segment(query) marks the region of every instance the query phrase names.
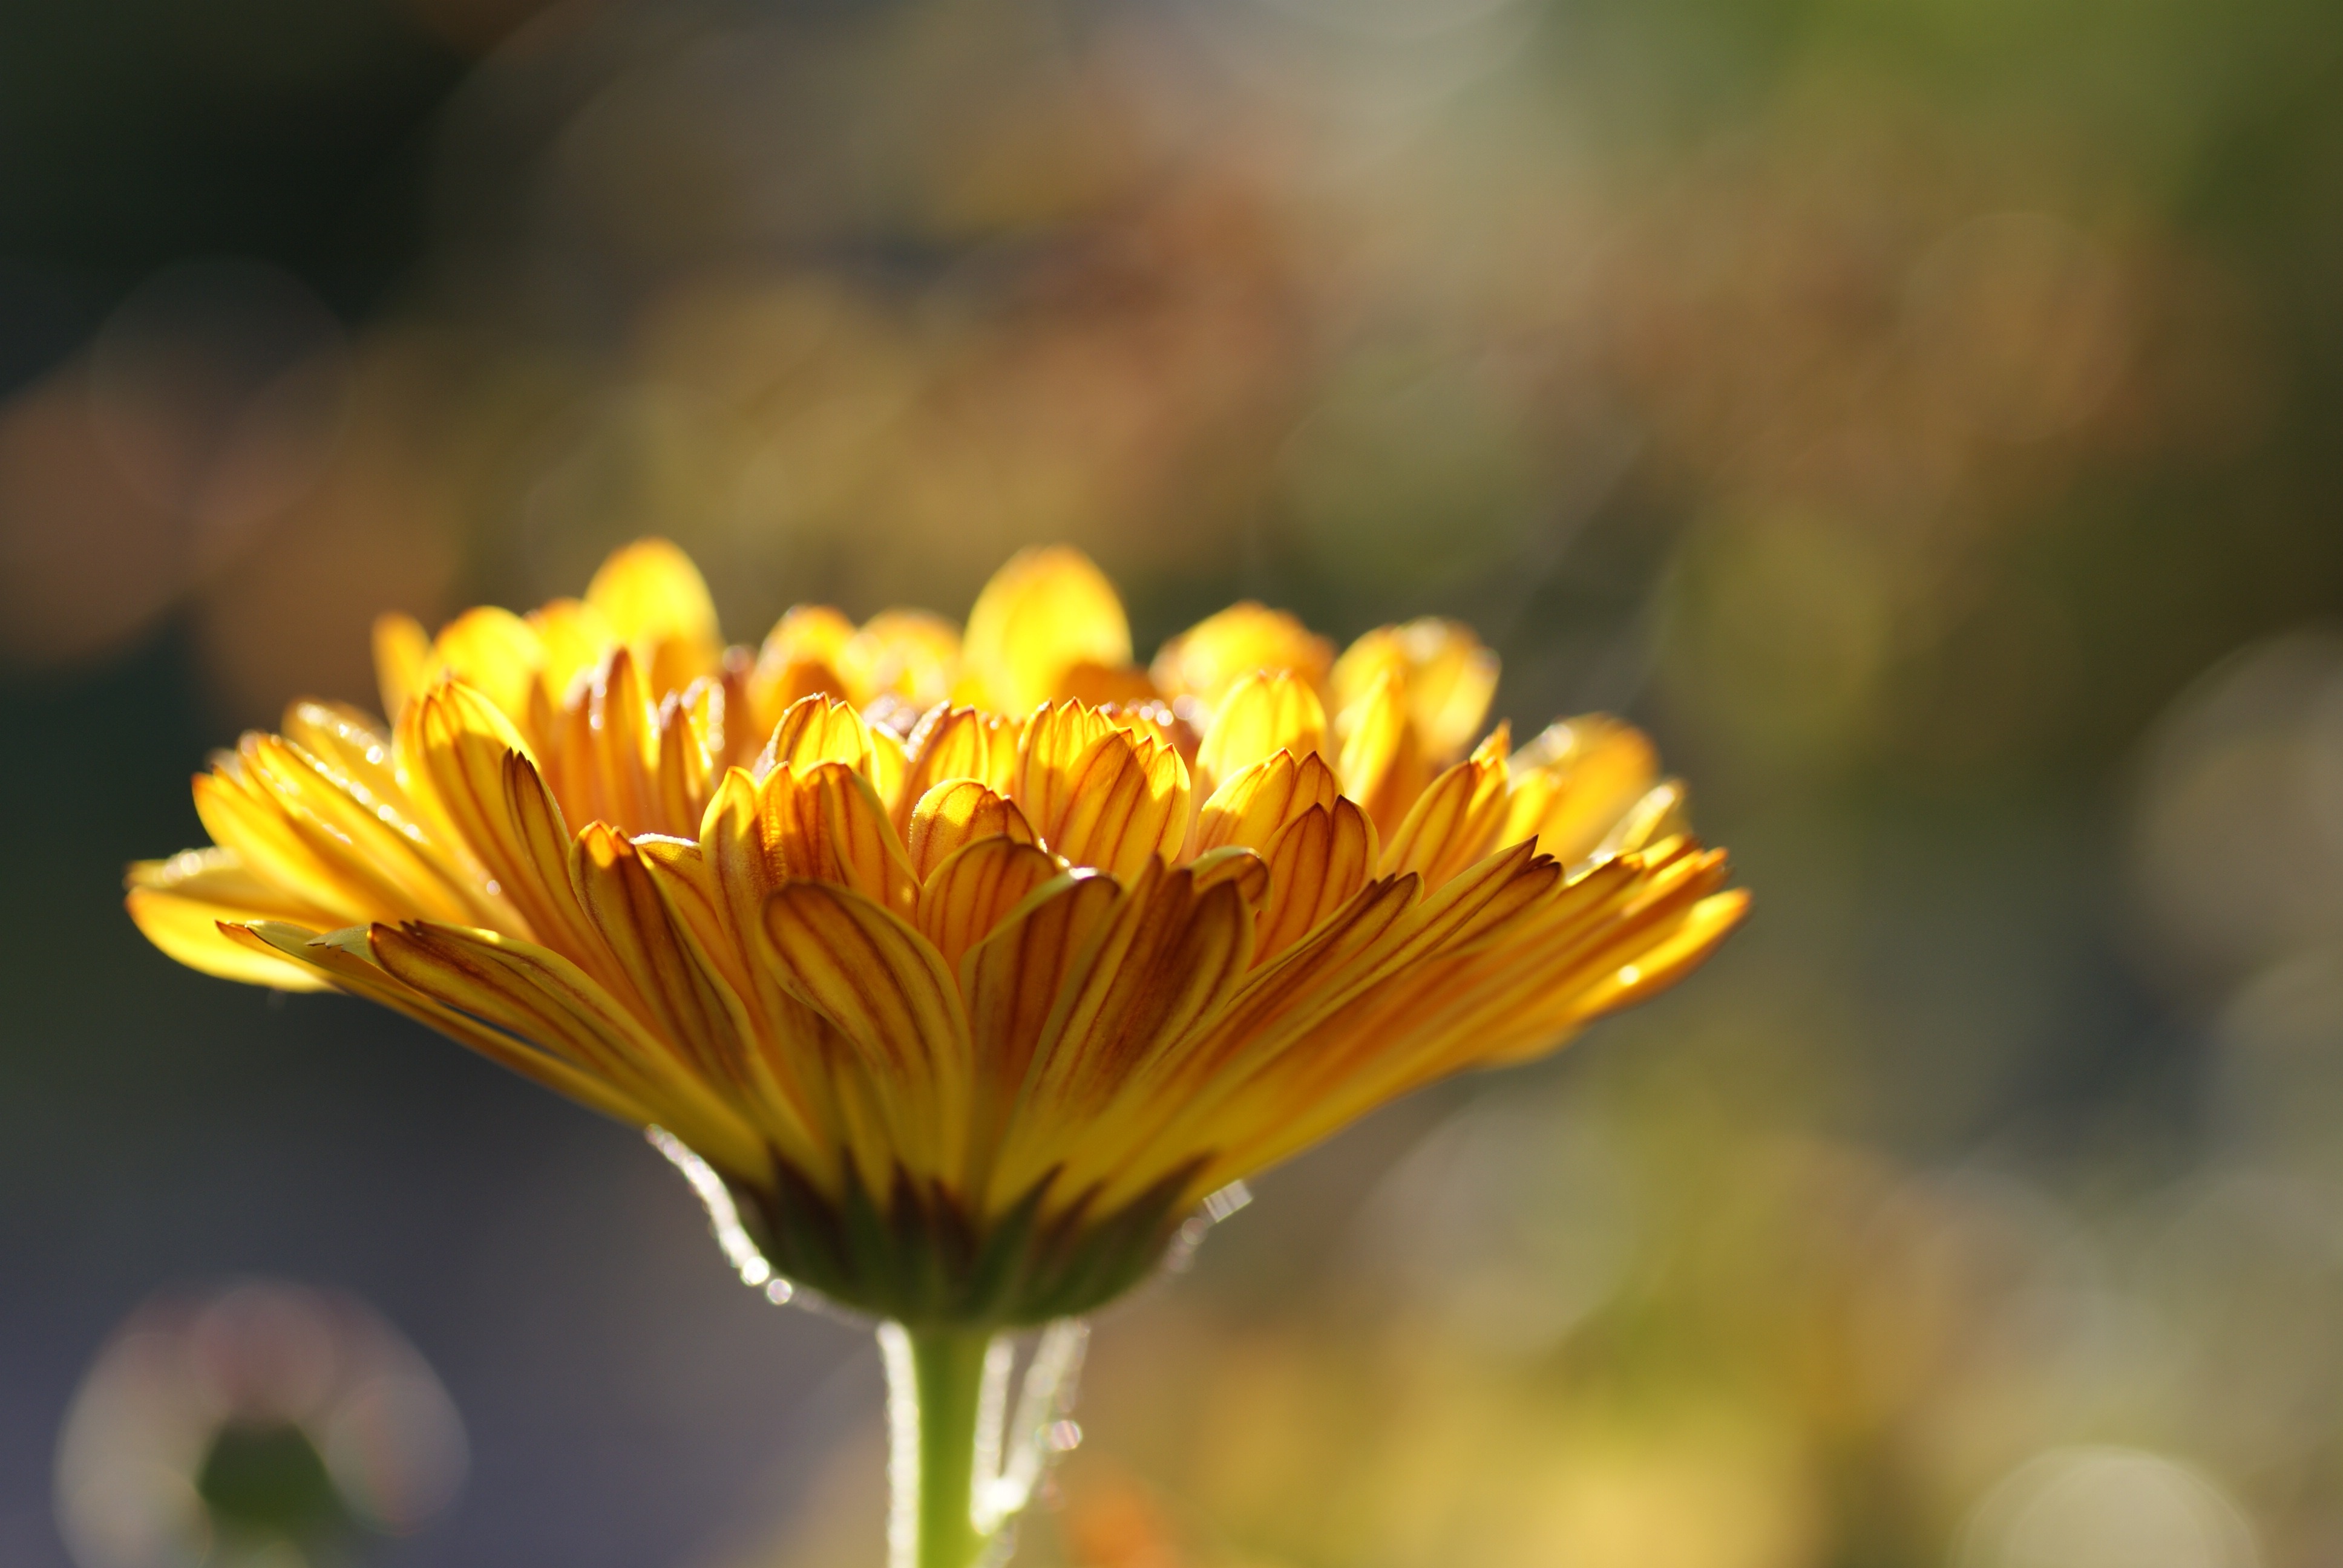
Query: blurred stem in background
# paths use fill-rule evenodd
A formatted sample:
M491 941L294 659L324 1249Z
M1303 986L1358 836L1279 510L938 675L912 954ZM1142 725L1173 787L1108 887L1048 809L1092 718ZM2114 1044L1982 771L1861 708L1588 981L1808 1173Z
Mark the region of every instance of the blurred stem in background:
M1079 1321L1064 1320L1045 1328L1029 1363L1012 1417L1007 1400L1016 1352L1011 1336L981 1328L883 1324L879 1332L889 1390L890 1515L889 1568L971 1568L1005 1563L1013 1548L1014 1526L1053 1455L1071 1445L1071 1425L1061 1421L1071 1402L1088 1329Z

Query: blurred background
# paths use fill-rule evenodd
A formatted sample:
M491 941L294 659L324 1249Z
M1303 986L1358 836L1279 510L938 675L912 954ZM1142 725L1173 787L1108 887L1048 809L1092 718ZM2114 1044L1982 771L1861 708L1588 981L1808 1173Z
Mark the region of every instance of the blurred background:
M1754 921L1694 983L1543 1065L1422 1095L1269 1178L1185 1272L1099 1324L1073 1454L1019 1561L1072 1568L2282 1568L2343 1561L2343 13L2314 0L746 0L540 5L534 0L17 0L0 8L0 1563L23 1568L244 1561L589 1568L874 1568L880 1558L879 1371L862 1333L739 1288L685 1188L648 1146L375 1009L206 980L151 951L119 910L122 864L201 841L185 783L210 749L305 692L371 700L368 619L575 593L606 548L656 529L694 551L739 641L799 600L961 612L990 569L1025 542L1079 543L1122 584L1142 648L1240 595L1294 608L1337 638L1424 611L1469 618L1502 653L1515 732L1599 708L1650 726L1758 900ZM304 1550L238 1557L237 1509L300 1521Z

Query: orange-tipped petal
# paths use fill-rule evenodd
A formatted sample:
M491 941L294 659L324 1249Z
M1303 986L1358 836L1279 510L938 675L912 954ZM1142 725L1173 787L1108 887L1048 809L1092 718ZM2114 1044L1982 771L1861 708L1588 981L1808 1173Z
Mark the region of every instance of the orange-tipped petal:
M1130 633L1121 600L1101 571L1081 553L1064 546L1023 550L1000 569L981 591L967 619L962 651L965 668L982 684L994 709L1019 714L1061 696L1063 678L1078 664L1126 667L1131 659Z

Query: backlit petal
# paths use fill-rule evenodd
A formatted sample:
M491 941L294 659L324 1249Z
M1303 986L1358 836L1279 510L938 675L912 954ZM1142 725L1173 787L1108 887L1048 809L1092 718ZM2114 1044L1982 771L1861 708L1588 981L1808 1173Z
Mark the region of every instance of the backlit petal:
M1458 622L1423 618L1364 633L1338 659L1331 675L1334 705L1338 711L1361 699L1384 676L1397 677L1404 694L1408 714L1428 755L1437 760L1455 756L1478 731L1495 689L1500 668L1495 655L1478 642L1470 628Z
M1570 864L1594 852L1623 818L1656 784L1657 758L1648 739L1637 729L1604 715L1591 715L1553 724L1510 759L1511 794L1502 837L1507 843L1535 836L1543 850Z
M1493 848L1506 809L1508 733L1503 725L1473 757L1445 770L1420 796L1383 849L1380 869L1384 876L1412 871L1423 877L1427 889L1436 889Z
M1202 742L1197 759L1200 787L1208 789L1282 750L1298 759L1314 756L1325 748L1327 721L1324 709L1313 687L1299 675L1282 671L1242 676L1228 689Z
M1062 678L1077 664L1089 663L1115 668L1130 664L1131 654L1129 628L1119 596L1094 565L1080 552L1065 547L1030 548L1011 558L986 585L968 617L962 651L965 668L982 684L995 710L1019 714L1060 696Z
M956 971L962 956L1031 894L1061 874L1057 861L1030 843L1008 837L995 836L970 840L945 859L927 879L919 896L916 920L919 930L934 945L948 969Z
M1315 689L1326 687L1333 658L1332 645L1286 612L1269 609L1254 601L1244 601L1216 613L1163 644L1151 668L1155 683L1167 697L1191 696L1215 709L1228 689L1242 678L1257 671L1290 671Z
M1280 752L1257 762L1222 784L1206 802L1199 818L1196 844L1199 854L1236 843L1263 852L1286 826L1313 807L1331 809L1341 795L1334 775L1322 757L1314 755L1298 760L1290 753Z
M383 713L395 721L407 701L427 685L431 641L420 624L408 615L394 612L378 617L372 629L372 649Z
M584 600L600 613L615 636L643 656L673 640L699 650L710 667L722 643L714 606L701 575L688 556L669 541L654 537L621 548L606 559L588 586Z
M1016 804L972 779L946 779L928 791L914 809L907 836L907 853L914 874L924 881L946 859L970 842L1001 837L1030 846L1038 837Z

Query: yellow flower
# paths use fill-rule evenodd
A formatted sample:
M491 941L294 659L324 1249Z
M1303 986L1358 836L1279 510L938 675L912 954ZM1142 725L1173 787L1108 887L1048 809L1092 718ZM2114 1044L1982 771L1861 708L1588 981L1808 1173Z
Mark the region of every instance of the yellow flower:
M755 655L724 647L700 577L672 545L649 540L615 554L580 600L465 613L435 637L396 617L377 630L386 726L339 704L297 703L278 735L249 734L194 787L214 847L132 869L129 911L165 952L206 972L287 989L333 987L392 1006L590 1107L678 1138L719 1174L773 1267L840 1302L907 1322L1013 1325L1086 1311L1135 1282L1196 1203L1434 1078L1546 1052L1592 1019L1658 991L1703 960L1744 912L1719 853L1699 846L1642 735L1604 718L1558 723L1517 752L1502 724L1469 751L1495 684L1495 659L1461 626L1431 620L1368 633L1339 658L1290 617L1249 604L1212 617L1137 669L1119 599L1091 562L1069 550L1027 551L993 578L960 633L936 617L893 611L857 627L831 609L792 609Z

